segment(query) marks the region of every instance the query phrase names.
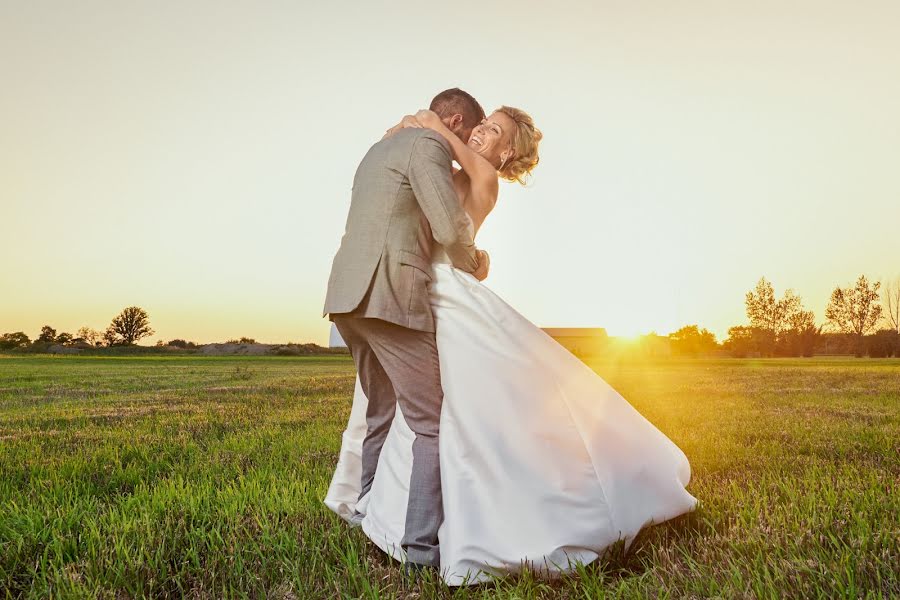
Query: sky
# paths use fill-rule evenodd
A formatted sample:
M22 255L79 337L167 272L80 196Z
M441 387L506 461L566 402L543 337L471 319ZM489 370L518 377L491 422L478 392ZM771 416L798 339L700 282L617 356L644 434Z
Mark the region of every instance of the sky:
M271 343L328 341L329 322L320 316L330 266L344 228L354 170L369 146L403 115L427 106L435 93L456 85L474 94L489 111L502 103L527 110L544 133L539 164L528 188L501 182L500 199L476 239L493 257L487 286L538 326L606 328L613 336L668 332L694 322L724 338L729 326L745 323L743 296L764 275L780 294L792 287L821 322L831 288L850 285L861 273L878 280L900 277L900 4L893 2L567 2L212 2L81 1L77 3L0 1L0 332L24 331L34 339L44 324L73 333L82 325L101 330L125 306L143 306L156 333L140 343L181 338L204 344L244 336Z

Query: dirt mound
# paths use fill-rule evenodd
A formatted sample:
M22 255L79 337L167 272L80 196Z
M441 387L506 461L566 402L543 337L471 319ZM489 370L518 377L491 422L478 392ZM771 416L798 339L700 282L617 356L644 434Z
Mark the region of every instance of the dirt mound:
M247 343L243 344L235 343L213 343L199 346L198 350L205 355L265 355L288 356L299 356L325 354L347 354L347 349L328 349L312 343L300 344L295 343L279 344Z
M81 353L81 349L77 348L69 347L59 344L54 344L49 346L46 350L47 353L58 354L76 354Z
M244 344L226 343L214 343L200 346L201 353L205 355L262 355L269 354L276 345L271 344L251 343Z

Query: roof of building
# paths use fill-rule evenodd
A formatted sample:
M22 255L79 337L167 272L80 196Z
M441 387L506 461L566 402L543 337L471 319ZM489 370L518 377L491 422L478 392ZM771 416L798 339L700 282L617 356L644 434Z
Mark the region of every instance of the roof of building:
M607 331L603 328L548 328L546 327L542 330L552 337L571 337L594 338L603 338L607 337Z

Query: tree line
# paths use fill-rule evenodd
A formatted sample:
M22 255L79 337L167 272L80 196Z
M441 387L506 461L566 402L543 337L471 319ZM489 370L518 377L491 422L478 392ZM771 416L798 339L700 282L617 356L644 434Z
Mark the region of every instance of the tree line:
M37 352L46 351L50 346L55 344L82 349L119 347L136 345L138 341L156 333L151 327L147 311L136 305L124 309L112 319L110 323L102 333L90 327L81 327L74 335L67 332L59 332L50 325L44 325L35 339L31 340L25 332L3 333L0 337L0 350L21 349ZM198 343L181 339L175 339L167 341L157 340L156 347L168 346L186 349L198 348ZM225 344L255 344L256 340L249 337L241 337L237 339L228 339Z
M834 287L825 310L825 321L817 324L813 311L805 309L801 298L790 288L778 299L771 283L763 277L744 297L748 324L731 326L728 330L728 336L720 345L712 333L695 325L686 326L667 336L671 353L682 355L702 355L725 354L736 357L811 356L818 354L852 354L856 356L885 357L900 356L900 278L890 282L883 288L880 281L871 282L862 274L852 286Z
M68 332L59 332L49 325L44 325L36 338L32 340L23 331L0 334L0 349L26 348L44 349L54 344L86 348L124 346L135 345L138 341L155 333L150 326L148 313L140 307L131 306L124 309L112 319L110 323L102 333L90 327L82 327L74 335Z
M649 334L641 338L638 350L645 354L669 353L684 356L725 355L740 357L812 356L816 354L852 354L856 356L885 357L900 356L900 277L882 287L882 282L869 280L862 274L853 285L833 288L825 313L825 321L818 324L813 311L804 308L802 298L789 288L778 298L771 283L764 276L745 296L747 324L730 326L726 340L719 344L714 334L696 324L683 327L667 336ZM140 307L130 305L114 317L102 333L89 327L81 327L75 334L60 332L46 324L33 342L23 331L0 334L0 350L20 348L43 352L51 343L84 348L130 346L155 333L150 326L148 313ZM156 345L193 348L197 345L181 338L167 342L159 341ZM243 337L225 343L256 343L252 338Z

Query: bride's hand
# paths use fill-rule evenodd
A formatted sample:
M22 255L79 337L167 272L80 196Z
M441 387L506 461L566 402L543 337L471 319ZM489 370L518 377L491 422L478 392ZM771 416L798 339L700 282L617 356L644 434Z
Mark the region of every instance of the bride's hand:
M410 115L405 115L401 121L400 125L404 128L421 128L424 126L419 121L416 116Z
M421 126L437 130L438 127L443 124L439 116L433 111L426 109L424 109L417 112L414 117L415 119Z
M482 281L486 279L488 275L490 267L490 258L488 253L484 250L478 249L476 253L478 260L478 268L472 274L478 281Z
M406 115L402 118L401 122L390 128L386 131L381 140L383 140L393 135L402 129L411 127L414 128L422 128L422 125L417 121L415 116L411 115Z

